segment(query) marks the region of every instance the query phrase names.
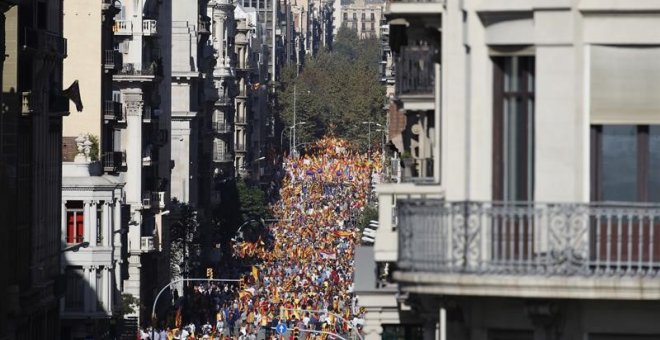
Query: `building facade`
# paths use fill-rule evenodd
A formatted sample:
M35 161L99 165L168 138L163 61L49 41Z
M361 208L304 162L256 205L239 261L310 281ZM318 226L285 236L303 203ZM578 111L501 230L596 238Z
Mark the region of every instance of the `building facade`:
M126 274L121 285L122 291L139 299L142 305L149 306L153 301L153 292L169 281L168 261L161 251L167 247L167 229L166 208L169 201L170 173L172 166L170 159L170 92L171 87L170 72L170 35L171 29L170 8L166 2L138 1L119 3L119 12L114 16L113 31L113 45L122 60L121 68L112 75L112 92L113 100L120 103L123 118L118 122L120 129L114 142L115 149L124 151L126 168L121 178L126 182L125 190L126 204L130 207L127 213L128 225L127 244L128 258L124 263ZM130 317L150 317L145 310L144 315L133 315Z
M389 3L386 12L396 72L395 105L407 117L401 154L405 172L401 183L379 185L379 223L373 253L378 275L397 285L394 305L372 304L373 312L395 306L400 320L380 318L378 313L367 313L367 338L382 338L401 335L411 339L651 339L659 336L660 328L647 321L658 317L657 241L657 191L653 165L660 160L655 144L660 106L651 94L658 85L657 37L648 33L656 30L658 5L642 1L446 1L427 2L399 1ZM386 294L376 286L370 290Z
M62 272L66 280L66 291L60 303L61 327L61 339L76 339L88 337L99 338L107 338L118 335L117 318L121 312L120 285L122 280L120 263L125 260L125 250L122 246L122 236L126 234L127 226L122 224L122 210L124 199L124 183L116 176L103 174L102 164L97 161L91 161L89 136L80 135L76 140L78 152L74 159L63 162L62 197L62 216L61 229L63 250L86 242L86 247L73 251L63 251Z
M62 61L67 56L66 41L62 36L62 9L60 1L1 1L2 43L2 118L0 122L0 189L3 194L0 212L3 223L0 256L4 272L0 284L4 301L0 310L0 339L15 339L55 338L59 333L59 297L63 292L63 282L59 272L60 258L60 229L55 227L60 219L61 153L57 150L62 138L62 117L69 114L69 99L64 96L62 74Z

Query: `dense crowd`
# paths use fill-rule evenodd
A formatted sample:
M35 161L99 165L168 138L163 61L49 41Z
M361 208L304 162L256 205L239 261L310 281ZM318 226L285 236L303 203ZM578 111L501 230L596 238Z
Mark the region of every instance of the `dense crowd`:
M264 339L277 338L274 328L282 322L290 329L298 328L302 339L333 339L332 334L339 334L346 338L360 331L364 320L364 310L359 307L353 284L354 248L360 237L355 221L368 202L372 172L380 173L380 154L369 155L353 150L347 142L336 138L327 137L308 147L305 153L299 157L288 157L284 164L278 201L271 206L275 222L268 225L264 233L252 240L236 240L233 245L234 255L250 269L238 285L224 284L199 284L194 287L193 303L197 316L186 325L182 325L179 314L175 322L178 330L162 333L173 339L176 332L181 339L192 336L196 338Z

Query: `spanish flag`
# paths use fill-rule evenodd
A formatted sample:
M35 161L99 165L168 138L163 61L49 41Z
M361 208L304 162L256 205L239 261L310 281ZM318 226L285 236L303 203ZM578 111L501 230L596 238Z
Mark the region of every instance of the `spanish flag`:
M251 272L253 279L254 277L255 282L259 282L259 275L258 268L256 266L252 266L252 268Z
M175 326L176 328L180 328L182 324L182 311L180 306L177 310L175 317Z

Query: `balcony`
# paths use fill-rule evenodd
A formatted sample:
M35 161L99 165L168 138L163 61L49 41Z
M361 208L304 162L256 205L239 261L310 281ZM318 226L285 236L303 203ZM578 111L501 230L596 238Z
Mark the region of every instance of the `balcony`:
M104 69L107 71L114 70L118 70L121 68L122 62L122 55L119 51L115 50L105 50L104 53Z
M142 197L142 210L149 210L155 208L161 209L165 208L165 192L161 191L144 191Z
M123 117L122 107L120 102L109 100L104 100L104 120L121 121Z
M232 162L234 161L234 157L231 153L227 152L214 152L213 155L213 162L222 163Z
M434 177L433 167L434 169L434 160L431 158L409 158L403 160L404 166L401 170L401 182L408 183L432 183L434 180L433 175Z
M124 152L118 151L111 152L104 152L101 157L102 167L103 165L104 172L112 173L116 173L124 170L126 166L125 161L125 156Z
M162 112L161 109L147 108L143 109L142 122L148 124L158 120Z
M23 116L27 116L31 115L33 111L32 107L31 96L32 96L31 91L27 91L29 92L22 92L21 95L21 113Z
M142 32L144 36L153 36L157 35L157 22L156 20L148 19L144 19L142 23Z
M125 35L129 36L133 34L133 29L132 22L129 20L115 20L115 22L113 26L113 33L120 36Z
M233 126L230 124L222 122L212 122L212 127L214 132L220 134L224 134L233 132Z
M152 62L149 66L145 67L144 65L137 65L133 63L125 63L119 72L113 76L113 80L118 81L146 81L148 82L154 80L156 76L161 77L162 75L162 69L160 64L156 62Z
M210 21L202 18L200 18L198 22L198 34L203 35L210 35L211 33L211 28Z
M398 236L398 270L393 276L410 292L438 294L552 298L611 299L660 299L660 282L657 278L660 273L660 205L640 204L500 202L449 202L439 199L408 199L397 202Z
M434 94L434 61L433 59L435 51L431 46L402 46L395 65L396 69L395 75L396 77L396 89L398 97L415 96L423 96L432 98Z
M141 252L151 252L156 251L156 247L155 243L154 238L153 236L142 236L140 240L140 248Z
M67 54L67 40L57 33L36 29L26 28L24 32L23 47L22 45L23 50L28 52L45 54L59 58L66 58Z

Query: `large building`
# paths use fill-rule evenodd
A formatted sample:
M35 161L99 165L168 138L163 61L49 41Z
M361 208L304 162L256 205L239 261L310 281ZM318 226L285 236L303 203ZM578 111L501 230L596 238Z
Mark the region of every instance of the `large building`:
M109 338L118 335L119 315L122 304L120 298L122 277L120 264L125 260L125 250L122 246L122 238L128 226L123 225L122 210L124 199L123 183L118 176L104 174L101 162L93 161L90 154L92 145L88 136L82 135L75 139L75 149L73 153L63 155L62 203L62 217L61 230L64 250L84 243L84 247L73 252L67 251L63 253L62 271L66 279L66 290L60 304L61 326L61 339L77 339L91 337L96 339ZM70 157L75 151L75 157Z
M658 241L658 190L655 169L660 159L658 148L660 105L654 94L660 83L659 37L651 33L658 30L660 5L644 1L444 1L393 1L385 11L390 24L389 41L395 56L395 102L407 121L400 154L404 165L403 183L378 186L380 226L372 249L378 274L370 288L364 288L361 297L382 295L368 307L366 337L374 339L395 336L411 339L652 339L660 337L660 326L650 321L659 318ZM394 283L396 295L385 288Z
M0 122L0 176L2 235L0 239L0 260L3 270L0 280L0 291L3 295L3 301L0 305L0 339L42 339L55 338L59 333L59 298L63 292L63 281L60 272L60 230L58 226L61 216L61 154L58 149L62 139L62 117L69 113L69 99L64 96L63 87L70 86L62 80L62 61L67 56L66 41L62 36L62 8L60 2L31 0L0 2L2 29L2 85L2 118Z

